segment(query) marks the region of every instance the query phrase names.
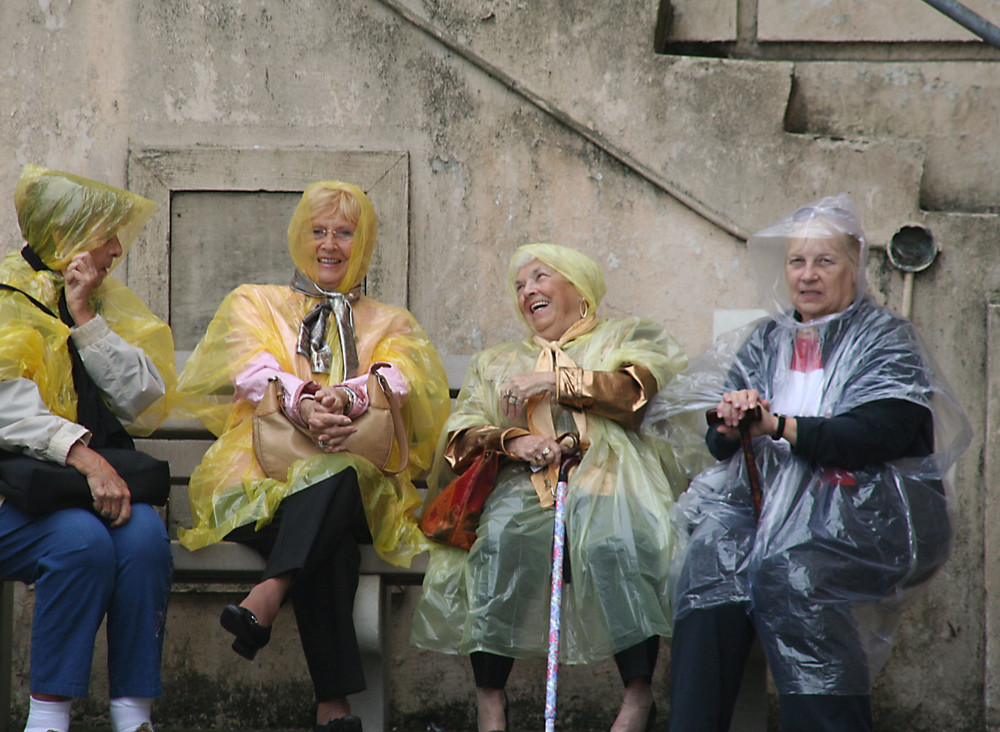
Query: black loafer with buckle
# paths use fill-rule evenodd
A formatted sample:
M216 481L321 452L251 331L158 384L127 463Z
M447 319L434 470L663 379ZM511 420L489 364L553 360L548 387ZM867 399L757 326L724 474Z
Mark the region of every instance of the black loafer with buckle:
M225 607L220 618L220 624L227 631L236 636L231 648L240 655L252 661L257 652L269 642L272 628L260 625L254 613L247 609L240 606L230 604Z

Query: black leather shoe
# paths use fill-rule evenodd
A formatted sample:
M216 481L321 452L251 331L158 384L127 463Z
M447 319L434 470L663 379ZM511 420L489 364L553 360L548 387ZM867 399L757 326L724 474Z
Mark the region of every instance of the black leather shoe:
M354 715L348 715L344 717L332 719L326 724L313 726L313 732L363 732L362 723L360 718Z
M249 660L253 660L258 650L266 645L269 641L271 633L271 628L260 625L255 615L248 609L235 605L229 604L223 610L220 619L221 626L236 637L232 645L233 650Z

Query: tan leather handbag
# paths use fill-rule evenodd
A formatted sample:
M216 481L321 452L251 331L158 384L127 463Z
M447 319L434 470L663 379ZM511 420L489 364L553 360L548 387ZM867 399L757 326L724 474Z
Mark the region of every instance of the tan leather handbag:
M367 411L351 422L358 429L342 443L347 451L366 458L387 475L397 475L407 468L409 454L409 442L399 405L384 376L378 372L380 368L389 364L377 361L370 369L367 385L369 404ZM255 409L253 420L253 447L256 458L268 477L284 482L292 464L299 460L324 453L309 431L289 421L280 407L284 391L280 380L273 378L269 382L265 395ZM397 469L388 469L394 445L398 445L399 457Z

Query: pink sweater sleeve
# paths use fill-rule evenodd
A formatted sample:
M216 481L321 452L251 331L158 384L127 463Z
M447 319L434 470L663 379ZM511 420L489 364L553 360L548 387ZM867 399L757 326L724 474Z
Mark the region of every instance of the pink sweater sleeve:
M366 411L369 403L367 388L368 372L347 380L339 385L350 389L355 395L355 405L348 416L353 419ZM400 370L390 362L381 362L385 364L378 370L386 379L392 392L397 396L400 404L405 404L408 397L409 389L408 383Z
M270 379L277 378L281 382L284 392L283 410L286 415L301 426L305 426L299 414L298 404L303 394L316 390L312 382L304 381L295 375L282 370L274 357L270 353L264 352L250 362L247 368L236 377L234 384L236 395L245 399L253 404L259 403L263 397Z

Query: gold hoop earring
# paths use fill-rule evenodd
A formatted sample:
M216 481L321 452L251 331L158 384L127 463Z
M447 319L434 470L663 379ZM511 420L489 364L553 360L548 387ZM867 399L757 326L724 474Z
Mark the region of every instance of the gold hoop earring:
M580 305L580 315L581 319L586 318L589 312L589 302L585 299L581 298Z

